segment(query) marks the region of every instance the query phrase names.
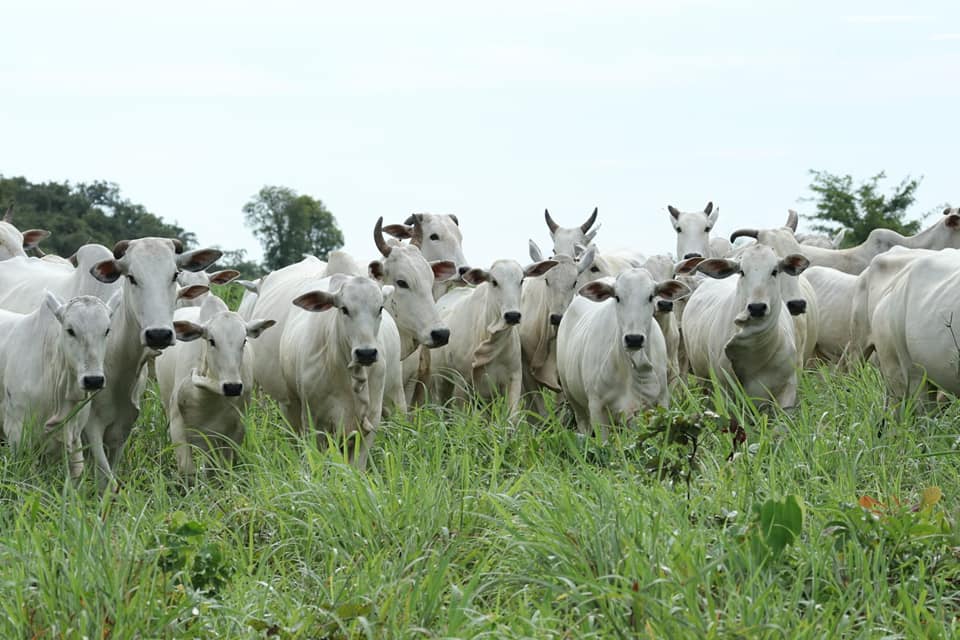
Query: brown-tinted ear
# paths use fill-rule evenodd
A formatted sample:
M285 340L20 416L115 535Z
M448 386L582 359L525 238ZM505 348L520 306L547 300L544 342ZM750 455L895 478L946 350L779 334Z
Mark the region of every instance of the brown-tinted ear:
M117 260L106 260L97 263L90 268L90 274L97 280L104 283L113 283L122 276L122 270Z
M189 286L178 289L177 298L179 298L191 300L196 298L209 292L209 286L205 285L191 285Z
M382 230L383 232L395 238L403 240L412 238L413 234L413 229L403 224L391 224L386 226Z
M421 221L420 214L411 214L404 222L405 225L410 226L418 225Z
M655 289L655 294L660 297L666 300L676 300L684 297L690 294L691 290L687 285L676 280L671 279L658 283Z
M319 312L326 311L336 306L336 296L325 291L313 291L304 294L294 299L293 304L308 311L315 312Z
M548 259L528 265L524 270L524 277L536 277L544 274L558 264L557 260Z
M716 279L724 279L739 272L740 268L739 263L733 260L723 259L708 259L703 261L697 266L696 270L703 274Z
M194 272L203 270L207 268L222 256L222 252L217 249L199 249L180 254L176 256L176 260L177 264L181 269Z
M712 201L709 201L705 207L704 209L704 213L709 216L713 210L713 205Z
M192 341L204 336L204 330L203 326L188 321L184 321L174 321L173 326L178 340L186 342Z
M615 296L615 291L613 286L607 283L597 280L588 283L581 287L578 294L592 301L599 302Z
M673 206L672 205L668 205L668 210L671 215L674 219L678 219L680 215L681 212Z
M446 281L458 275L458 271L454 262L447 260L431 261L430 266L436 282L441 282Z
M171 238L169 239L172 244L174 248L175 254L182 254L184 249L182 241L176 238Z
M240 272L232 269L226 269L210 274L210 280L211 284L224 285L231 282L240 276Z
M948 214L945 220L945 224L949 227L955 229L960 227L960 214L954 213Z
M800 275L810 264L808 259L802 255L798 254L790 254L782 259L780 262L780 269L789 275L794 276Z
M459 221L457 216L453 214L448 214L448 215L454 223L458 226L459 226Z
M369 262L368 269L368 273L371 278L378 281L382 281L384 277L384 270L382 262L377 260Z
M696 272L697 268L706 258L700 257L693 257L682 261L676 264L674 268L674 275L690 275Z
M78 265L78 261L77 254L76 252L70 256L70 257L66 259L75 267L79 266Z
M250 338L254 339L260 336L262 332L276 324L276 321L271 319L257 319L246 323L246 335Z
M23 249L26 250L35 249L39 243L41 241L51 235L50 231L39 229L31 229L26 231L22 232L23 242Z
M481 268L471 268L462 275L463 282L473 285L478 285L489 280L490 274L485 270Z
M113 254L115 259L118 260L122 258L125 254L128 249L131 242L130 240L121 240L116 243L113 249Z

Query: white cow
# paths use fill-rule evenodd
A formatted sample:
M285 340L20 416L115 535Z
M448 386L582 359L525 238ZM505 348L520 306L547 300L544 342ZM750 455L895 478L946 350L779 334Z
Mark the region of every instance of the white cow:
M402 224L392 224L382 228L384 232L398 239L409 239L411 244L419 248L424 258L429 262L450 260L456 265L457 273L461 275L469 269L462 247L462 235L457 216L450 214L415 213L411 215ZM434 298L438 299L457 283L451 279L436 282L434 288Z
M49 231L38 229L32 229L22 232L12 224L13 207L10 206L0 222L0 262L15 257L27 257L27 251L37 249L39 242L51 235Z
M616 277L593 281L583 287L564 315L558 331L557 360L561 385L575 416L581 434L588 434L599 425L601 438L606 441L610 425L621 419L628 419L643 409L655 406L668 407L669 399L666 344L659 327L653 320L656 299L672 300L688 293L687 287L674 279L657 283L646 269L638 268L625 271Z
M521 288L520 309L523 320L519 328L522 359L523 393L528 395L530 408L541 415L545 409L541 395L534 393L544 389L560 391L556 360L556 333L564 313L580 286L591 280L589 271L596 251L592 246L576 260L565 254L557 254L553 259L558 263L542 277L524 279ZM541 262L543 257L539 247L530 239L529 246L531 259L535 262Z
M84 426L84 435L101 475L101 487L113 479L113 467L118 461L122 448L139 414L139 404L146 382L146 363L175 341L173 322L178 272L182 270L198 271L206 268L222 255L218 249L200 249L184 252L179 241L165 238L142 238L120 241L114 246L113 258L96 263L89 272L101 282L112 283L122 279L123 301L119 312L114 315L107 346L105 367L113 379L112 383L91 400L89 417Z
M805 234L799 233L795 234L797 241L802 245L818 247L828 249L840 249L847 230L846 228L842 228L832 236L821 234L811 233Z
M521 349L517 327L521 320L520 302L522 278L544 275L558 263L553 260L540 261L523 268L513 260L498 260L487 270L474 267L462 275L464 281L477 287L471 289L461 288L450 292L437 302L441 317L451 329L450 343L431 352L430 387L434 400L442 402L452 398L465 399L469 393L461 382L466 382L480 398L489 399L502 395L506 397L511 414L516 413L522 388Z
M847 313L848 328L851 338L850 359L855 360L867 359L872 355L871 338L871 324L873 315L880 301L888 290L891 283L905 267L919 258L937 254L938 251L900 247L893 248L876 256L865 270L856 277Z
M178 282L181 287L186 288L197 286L204 286L208 288L199 295L187 296L178 296L177 303L177 308L188 307L200 307L208 295L210 285L224 285L230 283L240 276L240 272L232 269L227 269L214 272L201 271L197 272L182 271L178 277Z
M793 234L796 230L797 212L789 210L788 226L775 229L741 229L731 234L731 242L740 237L753 237L764 244L777 248L778 254L801 253L807 257L812 265L831 267L855 275L861 273L875 256L895 246L904 246L909 248L937 250L947 248L960 248L960 209L948 208L943 211L943 216L933 225L913 236L907 237L888 229L873 229L864 243L851 248L839 250L827 249L799 244Z
M327 435L345 437L348 451L358 468L363 469L381 418L385 377L390 360L399 361L399 337L389 315L383 312L384 298L392 293L393 287L380 285L365 277L338 275L305 283L302 287L285 287L284 297L296 307L283 324L278 354L268 353L256 360L257 380L277 401L290 424L302 434L311 424L318 433L318 443L323 447ZM259 312L270 312L262 303L282 297L264 288L257 306ZM358 453L353 457L353 444L348 441L355 435L360 439Z
M599 210L595 208L586 222L578 227L560 227L545 209L545 217L553 242L553 255L567 255L576 257L583 253L587 247L593 245L593 240L601 225L598 225L591 230L591 226L595 223ZM644 256L630 249L617 249L601 252L597 249L591 268L592 277L587 279L594 279L609 275L615 276L625 270L639 266L645 260Z
M671 385L685 375L688 369L685 353L682 352L682 342L680 330L680 321L686 298L692 291L694 287L680 280L687 289L687 295L670 298L659 298L655 301L654 318L660 328L665 340L667 353L668 379ZM671 256L664 254L660 254L647 259L641 267L648 271L655 281L664 282L673 279L676 267Z
M262 277L252 281L242 280L235 281L245 289L239 305L237 311L245 320L251 320L259 293L259 288L262 281Z
M825 361L835 363L846 363L852 338L850 320L858 277L828 267L812 266L805 270L801 277L805 279L814 290L819 312L818 332L815 347L815 356Z
M795 254L781 258L768 246L757 244L746 248L737 259L711 259L701 262L696 269L702 273L716 279L703 282L691 296L682 320L682 329L692 370L699 377L708 379L713 372L723 382L739 381L748 397L771 399L783 407L791 407L796 403L797 383L797 360L794 328L781 297L780 279L799 275L809 264L805 257Z
M710 233L716 224L719 214L719 207L714 207L713 202L708 202L703 211L691 212L682 212L670 204L667 208L670 214L671 223L677 233L677 242L676 257L681 260L697 257L725 257L730 253L731 245L725 238L717 237L711 238Z
M44 300L44 290L49 291L64 299L85 295L92 295L106 302L121 286L117 283L103 283L92 276L90 269L99 262L113 258L112 252L102 245L88 244L79 248L72 258L77 261L77 266L55 263L42 259L21 256L4 261L0 270L0 308L25 313L35 310Z
M177 309L174 315L174 327L180 342L164 351L157 359L156 368L160 396L168 417L171 441L174 445L179 471L189 478L196 473L191 446L208 452L212 449L230 463L244 436L244 415L253 385L253 345L247 343L275 324L270 320L245 321L239 314L230 311L219 297L211 295L206 297L201 306Z
M122 294L118 291L105 303L92 296L75 297L64 303L54 294L47 292L43 303L31 313L25 314L0 310L0 380L3 429L7 440L15 447L20 444L25 424L35 421L38 426L44 425L47 431L63 429L53 441L61 441L66 447L71 477L78 478L83 471L82 426L90 410L89 404L83 407L67 422L69 415L90 393L102 389L107 381L104 360L112 316L120 304Z
M960 250L947 250L917 258L904 267L890 284L886 294L878 303L871 319L872 338L882 374L892 396L899 400L920 392L919 401L925 405L929 399L926 386L933 385L954 395L960 394L960 300L957 293L960 288Z

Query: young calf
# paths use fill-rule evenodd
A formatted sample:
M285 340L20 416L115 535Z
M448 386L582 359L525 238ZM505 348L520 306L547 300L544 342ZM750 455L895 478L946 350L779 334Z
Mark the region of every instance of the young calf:
M701 262L696 270L715 279L703 282L689 298L682 320L682 330L693 374L708 379L713 372L726 383L729 377L739 381L747 395L757 398L769 398L784 408L795 405L797 386L797 351L793 324L782 299L780 279L799 275L809 264L803 256L792 254L780 259L771 247L759 244L746 247L738 259L712 259Z
M28 315L0 310L0 380L3 428L7 440L15 447L21 442L24 426L31 418L51 429L61 424L88 393L102 389L106 382L104 360L112 316L120 304L122 293L116 292L106 304L92 296L78 296L64 303L55 295L48 292L44 302ZM77 479L83 470L83 457L81 441L82 428L90 408L87 404L64 426L63 439L68 451L70 476Z
M653 319L657 300L673 300L689 293L687 286L673 279L657 283L646 269L636 268L621 273L616 279L609 277L586 284L568 308L560 324L557 340L557 361L561 385L575 415L579 431L587 435L598 424L603 441L607 439L609 426L619 417L628 418L644 408L669 405L667 348L660 327Z
M273 320L246 321L238 314L230 311L219 297L211 295L206 297L201 306L178 309L174 316L174 325L179 343L163 351L155 362L161 398L169 419L171 440L176 447L176 458L180 472L188 478L196 473L191 447L195 446L205 451L212 448L222 455L226 461L232 461L235 449L242 443L244 435L243 417L253 384L253 349L247 338L255 338L274 324Z

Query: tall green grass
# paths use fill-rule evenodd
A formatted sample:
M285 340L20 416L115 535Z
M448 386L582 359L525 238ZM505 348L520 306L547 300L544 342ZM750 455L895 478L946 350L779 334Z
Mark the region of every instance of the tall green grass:
M608 445L580 439L559 411L545 421L510 423L502 406L469 411L424 409L382 424L366 474L358 474L335 450L319 451L313 441L292 436L272 404L260 398L247 415L247 435L236 467L210 474L194 485L179 480L161 408L152 390L144 400L144 411L125 452L119 492L100 497L91 476L74 486L61 463L42 464L28 451L0 455L0 638L259 638L528 637L532 638L691 637L720 638L957 637L960 608L959 542L953 531L959 487L957 403L933 417L885 410L882 383L870 367L849 374L813 370L803 374L800 406L788 412L757 413L741 401L695 388L678 390L671 416L679 420L708 410L739 419L749 438L740 448L712 422L699 433L693 462L689 442L667 447L662 433L645 438L646 423L615 431ZM794 494L804 506L801 534L780 552L765 548L757 508ZM941 502L914 513L911 508L927 486L941 487ZM865 494L888 506L874 514L856 504Z

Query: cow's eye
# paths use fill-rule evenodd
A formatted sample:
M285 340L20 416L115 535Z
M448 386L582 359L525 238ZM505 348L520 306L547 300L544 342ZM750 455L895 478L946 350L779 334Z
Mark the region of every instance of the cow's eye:
M742 276L744 276L745 275L742 269L737 272L737 275Z
M712 227L707 227L706 229L705 227L705 232L709 233L712 229Z
M545 284L548 288L550 285L549 280L545 278L544 279Z
M396 281L396 283L399 288L408 289L409 285L407 281L402 279Z
M497 281L495 280L491 280L491 283L493 287L498 287L499 285Z
M110 328L108 327L106 330L104 335L107 336L108 336L110 332Z
M648 299L649 302L653 302L654 299L654 295L651 294Z
M180 272L175 272L173 275L172 282L177 282L178 278L178 277L180 274Z
M429 238L434 241L438 241L440 239L438 234L434 233L430 235Z
M210 338L208 341L210 346L212 347L216 347L216 343L214 339Z
M621 299L620 298L618 295L615 295L614 298L617 303L620 303Z
M589 270L593 273L597 273L599 272L599 268L595 266L594 266Z
M778 269L773 269L771 276L776 277L778 274Z
M133 275L127 275L127 277L130 283L135 286L139 284L138 283L136 279Z
M675 229L677 233L681 233L681 231L682 231L680 227L675 227Z
M344 306L345 307L341 307L341 309L342 313L346 316L350 316L350 314L348 308Z
M76 334L73 328L68 328L67 331L68 335L69 335L72 337L76 337Z
M382 315L384 308L385 307L381 306L378 312L378 315Z

